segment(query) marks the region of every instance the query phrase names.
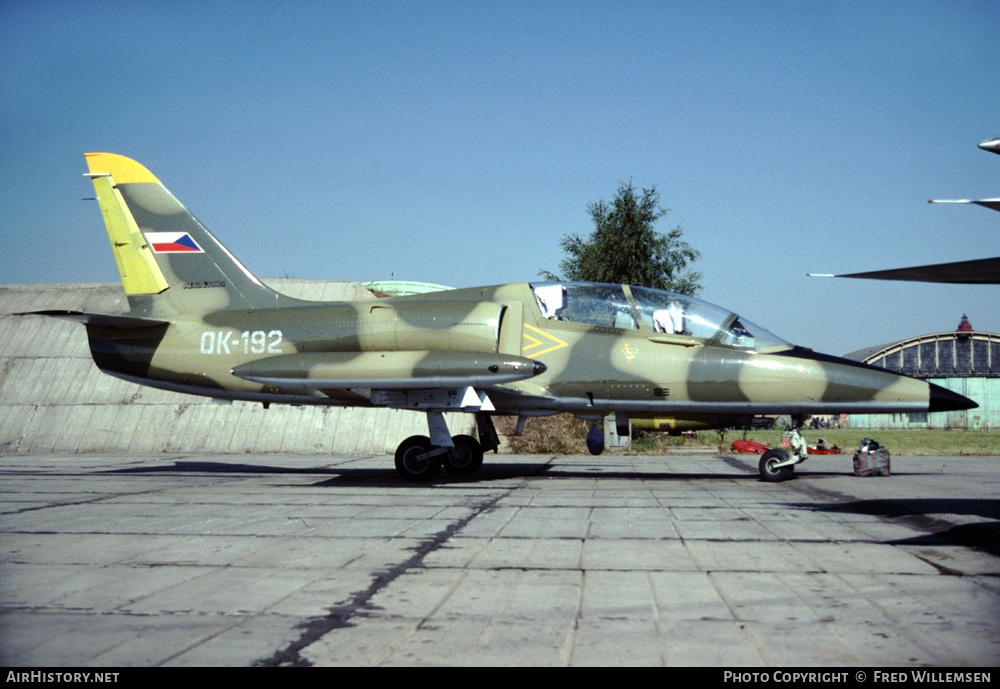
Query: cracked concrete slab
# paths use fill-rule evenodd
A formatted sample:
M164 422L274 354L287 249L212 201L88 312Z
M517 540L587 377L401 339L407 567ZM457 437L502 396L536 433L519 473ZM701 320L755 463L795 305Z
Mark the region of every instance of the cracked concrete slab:
M0 664L10 667L332 665L738 666L997 665L1000 660L1000 503L995 496L995 458L894 458L893 477L853 477L848 456L812 458L789 483L759 482L753 457L491 456L475 481L443 478L435 484L415 485L398 479L388 456L326 455L208 455L0 454Z

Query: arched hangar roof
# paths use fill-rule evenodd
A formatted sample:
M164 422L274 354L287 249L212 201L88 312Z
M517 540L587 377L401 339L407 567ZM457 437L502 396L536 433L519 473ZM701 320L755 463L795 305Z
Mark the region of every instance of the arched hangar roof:
M1000 334L970 330L960 330L919 336L886 345L859 351L846 356L889 370L920 378L979 377L1000 377Z

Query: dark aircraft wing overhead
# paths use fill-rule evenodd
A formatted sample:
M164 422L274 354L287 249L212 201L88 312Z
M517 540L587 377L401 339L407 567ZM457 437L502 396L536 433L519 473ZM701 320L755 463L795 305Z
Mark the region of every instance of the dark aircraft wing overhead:
M824 275L810 274L814 276L928 282L960 284L1000 284L1000 257L924 266L837 275Z
M937 200L931 199L928 203L950 203L973 204L995 210L1000 211L1000 199L993 199L971 200L967 199L957 200Z

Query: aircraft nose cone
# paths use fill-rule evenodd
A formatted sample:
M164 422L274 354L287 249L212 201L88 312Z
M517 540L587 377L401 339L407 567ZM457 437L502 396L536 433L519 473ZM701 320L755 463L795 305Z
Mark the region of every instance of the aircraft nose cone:
M966 397L935 384L930 384L930 389L929 412L935 412L956 411L977 408L979 405Z
M541 362L536 360L533 366L533 375L539 375L543 373L547 370L547 366Z

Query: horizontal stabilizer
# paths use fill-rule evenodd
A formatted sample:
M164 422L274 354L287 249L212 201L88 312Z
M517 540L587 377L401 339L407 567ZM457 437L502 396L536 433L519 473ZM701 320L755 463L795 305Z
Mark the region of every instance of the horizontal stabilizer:
M304 389L333 389L366 388L385 390L410 390L435 388L480 387L503 384L526 379L544 372L547 368L540 362L519 356L482 352L448 351L370 351L366 352L315 352L280 355L246 363L233 369L232 375L261 384Z
M960 284L1000 284L1000 257L968 261L849 274L808 274L813 277L832 277L908 281Z
M110 314L101 314L64 310L49 310L43 311L16 313L11 315L21 316L34 315L66 319L76 321L88 325L110 328L127 328L134 329L154 327L168 325L168 322L156 319Z

